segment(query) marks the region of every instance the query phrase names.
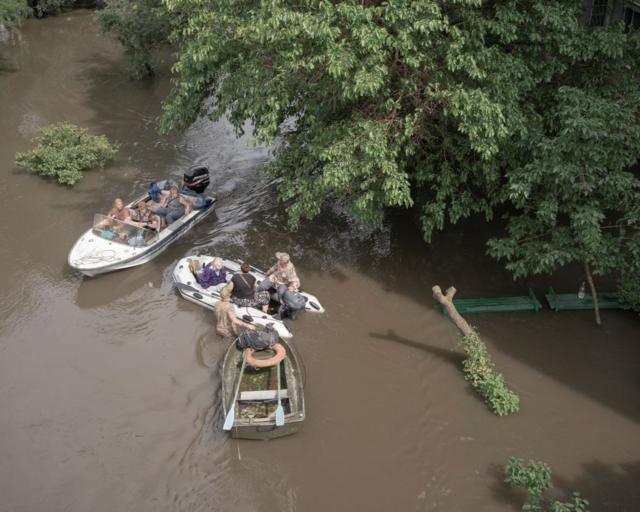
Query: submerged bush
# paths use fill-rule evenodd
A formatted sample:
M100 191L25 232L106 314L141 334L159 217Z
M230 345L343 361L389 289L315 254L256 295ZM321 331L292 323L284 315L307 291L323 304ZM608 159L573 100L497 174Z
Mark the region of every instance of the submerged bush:
M42 128L39 133L33 140L37 145L32 151L16 154L16 164L31 171L44 176L55 178L60 184L73 185L82 178L82 172L91 168L102 167L114 158L117 151L117 146L110 143L105 136L98 136L90 135L87 130L68 123L58 123Z
M545 512L543 495L547 490L551 488L551 471L549 466L543 462L530 460L526 466L523 460L515 457L510 457L505 468L505 482L515 488L521 487L527 491L527 499L522 508L522 512ZM589 512L589 501L581 497L579 493L574 493L568 502L563 502L555 501L546 509L550 512Z
M463 364L465 378L480 394L489 407L496 415L503 416L517 412L519 408L519 397L507 387L502 375L496 371L490 355L486 347L474 329L470 334L463 336L461 344L468 357Z

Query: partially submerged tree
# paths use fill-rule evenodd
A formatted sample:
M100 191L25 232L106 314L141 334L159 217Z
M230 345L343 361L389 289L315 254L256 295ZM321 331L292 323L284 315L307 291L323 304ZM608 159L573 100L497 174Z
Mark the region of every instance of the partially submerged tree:
M154 72L155 67L153 52L159 46L167 42L171 24L171 16L161 0L106 0L104 9L98 12L97 18L103 30L114 35L124 48L128 60L130 73L133 78L139 79L151 76Z
M449 287L443 295L440 287L436 285L432 289L434 298L441 304L447 314L462 333L461 344L467 356L463 364L464 377L481 396L491 411L496 415L503 416L515 413L519 410L519 397L507 385L502 374L496 371L491 356L476 330L472 328L457 310L453 302L453 298L456 292L454 287Z
M165 105L162 129L185 129L201 114L216 119L227 115L239 132L248 118L259 141L278 144L270 172L279 179L279 197L287 202L291 226L319 214L324 204L342 200L359 219L380 226L386 208L417 206L425 240L446 224L477 213L491 219L497 205L509 212L508 236L491 244L491 255L506 259L515 276L548 271L575 260L586 263L590 275L608 272L619 264L629 238L637 234L637 176L626 169L638 159L640 64L640 35L619 25L592 30L581 26L582 0L542 0L481 2L473 0L372 1L368 2L280 1L259 3L236 0L166 0L169 9L186 17L172 32L178 51L172 91Z
M603 275L621 269L626 278L628 272L627 267L637 260L630 254L640 243L640 180L630 169L637 159L640 148L640 131L638 117L640 109L640 89L637 84L630 83L610 68L603 76L602 81L610 81L610 85L601 84L596 95L577 88L561 88L549 109L554 109L548 124L530 149L531 156L528 162L507 172L505 193L518 211L510 213L507 223L507 236L489 241L489 254L507 261L506 267L517 277L551 272L574 261L582 265L594 299L596 292L592 275ZM596 323L600 323L596 300Z
M566 502L553 501L547 508L543 494L552 487L551 480L551 469L545 462L529 460L526 465L523 460L515 457L510 457L505 468L505 482L514 488L521 488L527 491L527 498L521 509L524 512L564 512L589 512L589 501L581 497L579 493L574 492L570 500Z

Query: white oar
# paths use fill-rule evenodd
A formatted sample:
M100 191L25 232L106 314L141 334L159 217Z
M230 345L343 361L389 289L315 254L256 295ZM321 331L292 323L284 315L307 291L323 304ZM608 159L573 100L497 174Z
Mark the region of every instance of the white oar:
M246 357L243 351L243 358L241 367L234 393L231 405L228 411L223 427L223 431L229 431L232 429L235 419L235 408L240 387L242 378L246 365Z
M277 399L278 403L275 415L275 423L277 427L284 426L284 410L281 402L280 389L280 361L277 365Z

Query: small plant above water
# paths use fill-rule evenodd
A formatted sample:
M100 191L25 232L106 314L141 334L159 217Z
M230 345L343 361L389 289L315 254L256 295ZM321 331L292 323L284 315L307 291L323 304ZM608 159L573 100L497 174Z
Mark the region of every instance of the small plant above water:
M54 178L61 184L73 186L82 178L82 173L89 169L98 167L102 168L116 156L117 146L110 143L105 136L90 135L86 129L67 123L58 123L42 128L33 140L36 146L32 151L16 154L16 164L21 167L43 176Z
M496 371L490 354L475 329L468 334L462 337L461 343L467 356L463 364L465 379L478 391L492 412L500 416L512 414L519 410L519 397L507 385L502 374Z
M530 460L526 466L523 460L515 457L510 457L505 468L505 482L514 488L524 488L527 492L527 499L522 508L522 512L589 512L589 502L578 493L574 493L568 502L555 501L545 508L544 493L551 488L551 471L549 466L543 462Z

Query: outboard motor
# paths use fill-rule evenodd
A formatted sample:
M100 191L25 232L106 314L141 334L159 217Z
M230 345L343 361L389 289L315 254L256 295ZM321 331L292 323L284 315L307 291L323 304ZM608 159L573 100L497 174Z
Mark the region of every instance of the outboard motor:
M207 167L201 166L195 166L184 172L183 180L185 188L197 194L202 194L209 185L210 184L209 171Z
M303 295L297 292L286 291L281 298L281 304L277 314L282 318L288 317L295 321L297 314L300 310L305 309L307 298Z

